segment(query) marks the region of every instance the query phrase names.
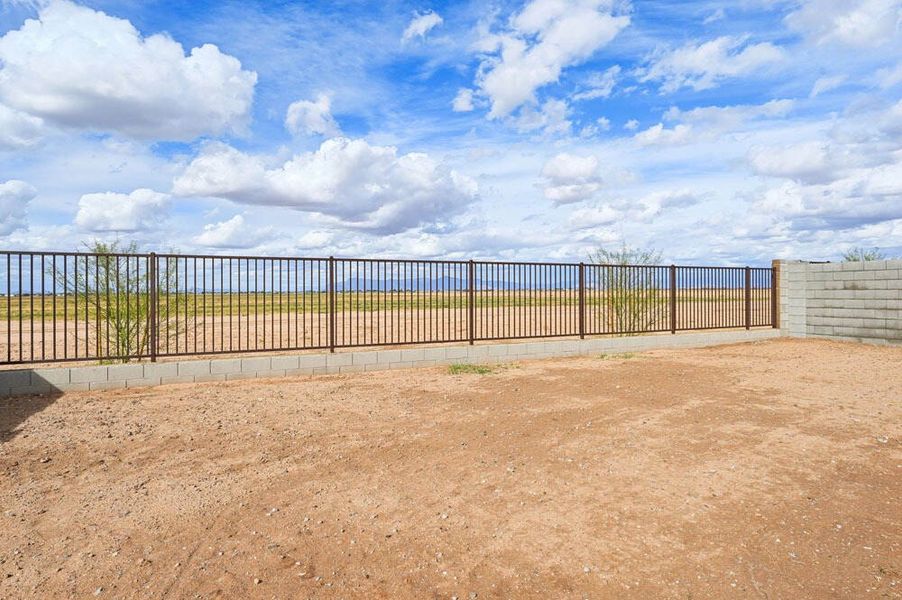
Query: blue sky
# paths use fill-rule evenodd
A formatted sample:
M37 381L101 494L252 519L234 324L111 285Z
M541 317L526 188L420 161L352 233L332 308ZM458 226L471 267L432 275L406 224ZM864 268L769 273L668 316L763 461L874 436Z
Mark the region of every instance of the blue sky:
M215 253L583 260L593 248L626 245L658 248L668 261L722 264L767 264L773 258L835 259L850 246L878 247L902 256L902 0L757 0L680 2L608 0L487 2L39 2L0 0L0 234L4 248L71 249L92 238L134 240L143 248Z

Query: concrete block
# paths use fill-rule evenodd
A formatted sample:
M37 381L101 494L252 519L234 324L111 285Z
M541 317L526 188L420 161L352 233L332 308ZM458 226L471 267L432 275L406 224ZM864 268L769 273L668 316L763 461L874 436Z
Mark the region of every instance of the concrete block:
M318 367L326 367L326 354L305 354L298 356L298 369L312 369Z
M424 348L412 348L410 349L405 349L401 351L401 362L412 362L425 359Z
M194 381L197 383L203 383L225 381L227 377L222 373L215 374L209 373L211 374L199 375L194 376Z
M338 367L339 373L352 373L361 372L365 371L366 365L356 364L351 364L349 365L343 365Z
M291 370L299 369L299 361L298 356L273 356L271 359L271 368L274 370L280 370L284 371Z
M121 379L105 381L95 381L89 382L88 386L91 391L103 390L122 389L126 388L126 381Z
M70 383L66 384L60 384L57 386L60 391L67 392L75 392L90 391L89 383Z
M104 366L98 366L96 367L72 367L70 370L70 383L89 383L93 381L103 381L107 380L107 373L108 367Z
M256 379L256 372L246 371L241 371L237 372L225 373L226 381Z
M8 371L0 371L0 387L5 388L26 388L33 384L32 374L30 370L12 370ZM41 381L34 381L34 385L40 385Z
M46 385L35 386L27 385L25 386L13 386L8 389L7 395L11 397L30 396L44 396L58 393L58 389L52 386Z
M143 378L151 378L174 377L178 376L178 363L174 362L169 363L144 363Z
M272 369L267 371L261 371L255 372L255 376L258 378L272 379L285 377L287 371L276 369Z
M177 377L192 376L201 376L211 374L211 367L210 360L193 360L189 361L177 362Z
M349 366L353 364L353 353L338 353L336 354L330 354L326 355L326 367L332 367Z
M229 373L240 372L241 368L241 358L235 358L233 359L218 359L210 361L210 374L225 374Z
M399 362L401 359L401 350L382 350L377 352L377 362L387 364Z
M255 357L251 358L241 358L241 372L252 373L256 373L262 371L268 371L272 368L271 357Z
M161 377L161 385L173 384L177 384L194 383L196 382L195 376L191 375L180 375L182 376L168 377Z
M314 374L314 367L308 367L306 368L290 369L285 371L285 375L288 377L308 377Z
M60 367L58 368L40 368L30 370L31 374L31 384L37 384L42 382L51 385L69 384L70 370L66 367ZM7 373L10 371L0 372L0 381L3 377L2 373Z
M466 346L453 346L445 348L445 358L450 360L464 358L468 356L468 349L471 347L468 345Z
M504 357L509 356L512 344L491 344L493 345L486 346L487 350L486 352L488 357Z
M352 355L353 357L353 365L359 365L364 366L370 364L374 364L378 363L378 352L356 352Z
M107 375L106 379L110 381L122 381L130 379L140 378L144 376L144 364L120 364L107 367Z
M446 360L446 347L431 347L429 348L424 348L424 359L429 360Z
M161 381L161 377L146 377L129 380L126 380L126 388L137 388L155 386L160 385Z

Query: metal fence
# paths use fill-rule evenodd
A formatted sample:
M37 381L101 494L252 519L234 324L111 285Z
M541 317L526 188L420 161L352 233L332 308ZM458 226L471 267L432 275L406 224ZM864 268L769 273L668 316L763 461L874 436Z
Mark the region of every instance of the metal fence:
M1 251L0 266L0 364L44 363L60 361L154 359L159 357L454 342L570 336L615 335L709 329L773 326L776 309L772 268L675 266L644 266L515 262L181 255L169 254L110 254Z

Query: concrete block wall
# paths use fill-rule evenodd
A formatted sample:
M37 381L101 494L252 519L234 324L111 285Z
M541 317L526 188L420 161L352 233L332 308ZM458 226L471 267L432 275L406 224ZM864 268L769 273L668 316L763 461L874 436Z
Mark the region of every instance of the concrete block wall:
M881 344L902 344L902 260L832 263L813 263L798 261L776 261L775 266L778 270L778 289L781 331L787 335L800 337L813 336Z
M5 370L0 371L0 396L62 393L68 391L102 390L144 387L164 384L345 373L466 363L500 363L528 359L640 351L663 348L684 348L753 341L779 336L778 329L766 329L719 331L656 335L488 344L345 351L334 353L263 356L240 356L218 359L199 359L170 362Z

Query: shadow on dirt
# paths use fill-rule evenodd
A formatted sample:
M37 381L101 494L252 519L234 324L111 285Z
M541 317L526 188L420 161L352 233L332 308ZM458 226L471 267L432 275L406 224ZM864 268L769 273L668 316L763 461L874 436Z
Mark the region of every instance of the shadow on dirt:
M16 388L28 388L32 390L26 394L8 395L0 396L0 444L6 443L24 431L24 422L32 415L42 411L62 396L63 392L32 370L24 369L15 371L0 371L0 393L7 393L10 389L15 394Z

